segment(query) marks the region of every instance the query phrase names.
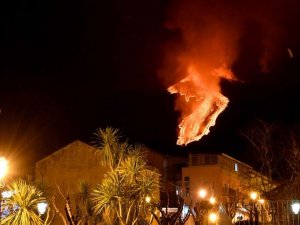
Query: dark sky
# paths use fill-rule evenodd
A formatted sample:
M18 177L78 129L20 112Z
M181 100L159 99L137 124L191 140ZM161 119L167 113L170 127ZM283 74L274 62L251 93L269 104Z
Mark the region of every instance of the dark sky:
M142 142L162 152L197 150L202 151L220 151L242 158L248 146L239 133L257 117L270 121L280 120L292 127L299 125L299 84L300 60L299 29L299 7L297 1L268 1L261 7L252 0L253 10L260 9L257 17L243 20L237 29L241 30L240 37L237 42L239 53L232 65L232 69L239 81L222 81L222 93L230 99L228 107L220 116L209 134L197 142L184 147L176 147L177 123L179 112L174 111L174 97L166 91L168 83L164 82L160 73L168 48L173 50L180 46L182 36L180 29L170 29L166 24L172 17L174 1L148 0L143 1L133 0L98 1L90 0L53 0L49 1L27 0L1 1L0 12L0 151L16 164L29 164L43 157L76 139L90 141L96 128L110 126L118 128L134 142ZM207 1L207 5L218 12L226 2L231 2L227 8L237 12L240 8L246 9L247 4L234 5L234 1ZM272 51L268 73L262 70L259 61L265 46ZM267 22L260 15L269 15ZM288 48L293 52L293 58L289 55ZM234 21L240 21L238 15ZM270 45L264 45L271 40Z

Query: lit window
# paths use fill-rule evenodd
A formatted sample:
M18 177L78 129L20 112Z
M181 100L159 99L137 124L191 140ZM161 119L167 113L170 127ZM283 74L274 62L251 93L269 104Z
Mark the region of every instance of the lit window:
M187 177L184 177L184 184L186 191L186 196L189 196L190 194L190 179L187 175Z
M238 169L238 164L236 163L234 163L234 169L237 173Z

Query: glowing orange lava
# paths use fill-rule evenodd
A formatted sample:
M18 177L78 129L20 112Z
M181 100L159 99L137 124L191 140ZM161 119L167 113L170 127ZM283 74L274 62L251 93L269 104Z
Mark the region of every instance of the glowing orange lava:
M184 97L186 106L181 105L180 108L185 108L182 112L182 119L179 125L180 129L177 142L178 145L186 145L191 142L198 140L208 133L211 126L214 126L218 116L226 107L229 101L226 97L221 94L219 84L220 76L229 79L234 78L230 70L222 68L214 70L209 76L215 81L210 85L200 78L204 78L198 74L193 67L189 67L188 76L179 82L169 87L168 90L171 94L177 93Z

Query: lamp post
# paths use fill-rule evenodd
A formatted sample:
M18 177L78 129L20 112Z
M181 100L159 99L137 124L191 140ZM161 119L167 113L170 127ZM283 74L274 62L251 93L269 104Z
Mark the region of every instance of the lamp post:
M255 221L258 222L258 213L255 203L258 197L258 193L254 191L253 190L250 194L251 201L252 205L251 203L250 219L251 221Z
M209 222L213 224L215 224L214 217L218 214L209 214L209 211L213 209L216 203L216 199L213 194L213 191L206 191L208 190L204 188L200 188L198 192L199 200L196 204L194 208L196 215L194 218L195 222L196 225L202 224L206 224ZM212 216L214 218L209 218ZM210 197L208 196L211 195Z
M300 210L300 203L298 202L293 202L291 205L292 210L294 214L293 217L292 216L293 223L293 225L295 221L295 217L294 215L296 215L297 217L298 223L296 224L299 224L299 215L298 215Z
M211 198L210 196L209 202L212 206L213 205L216 203L216 199L213 195Z
M4 157L0 157L0 223L1 225L2 213L2 188L6 187L5 186L4 178L7 173L8 169L8 162Z
M217 213L213 212L210 213L208 218L210 223L215 225L217 223L218 217Z
M207 193L208 192L204 189L200 189L198 193L200 198L203 199L206 197Z
M8 167L8 162L4 157L0 157L0 179L1 183L0 184L0 188L3 188L5 185L4 181L3 180L3 179L7 173Z
M297 215L299 212L300 208L300 204L297 202L296 202L291 205L293 213Z
M44 202L41 202L37 204L37 208L40 216L44 214L46 211L48 204Z

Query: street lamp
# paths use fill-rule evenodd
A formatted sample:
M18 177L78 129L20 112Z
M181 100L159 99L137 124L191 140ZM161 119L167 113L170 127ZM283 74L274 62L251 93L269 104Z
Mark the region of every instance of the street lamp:
M250 194L250 198L254 201L257 199L258 195L258 193L256 192L251 192Z
M299 212L300 208L300 204L297 202L295 203L294 203L291 205L292 209L292 211L295 212L293 213L297 215Z
M147 196L146 197L145 199L146 203L150 203L151 201L151 197Z
M198 193L200 197L200 198L204 199L206 197L207 193L208 192L204 189L200 189Z
M4 183L3 179L7 173L8 169L8 162L4 157L0 157L0 223L1 225L2 213L2 192L1 194L2 190L1 190L5 185L5 181Z
M210 213L208 218L211 223L214 224L215 224L218 219L218 215L214 212L212 212Z
M258 221L258 210L256 206L255 201L256 201L258 197L258 193L253 191L250 193L250 197L252 201L252 204L250 212L250 220L253 221Z
M5 186L5 184L3 180L3 179L7 173L8 169L8 162L4 157L0 157L0 179L1 181L0 188Z
M44 202L41 202L37 204L37 208L38 208L39 215L43 215L46 211L48 204Z
M209 200L210 204L214 205L216 202L216 201L215 197L212 196Z

